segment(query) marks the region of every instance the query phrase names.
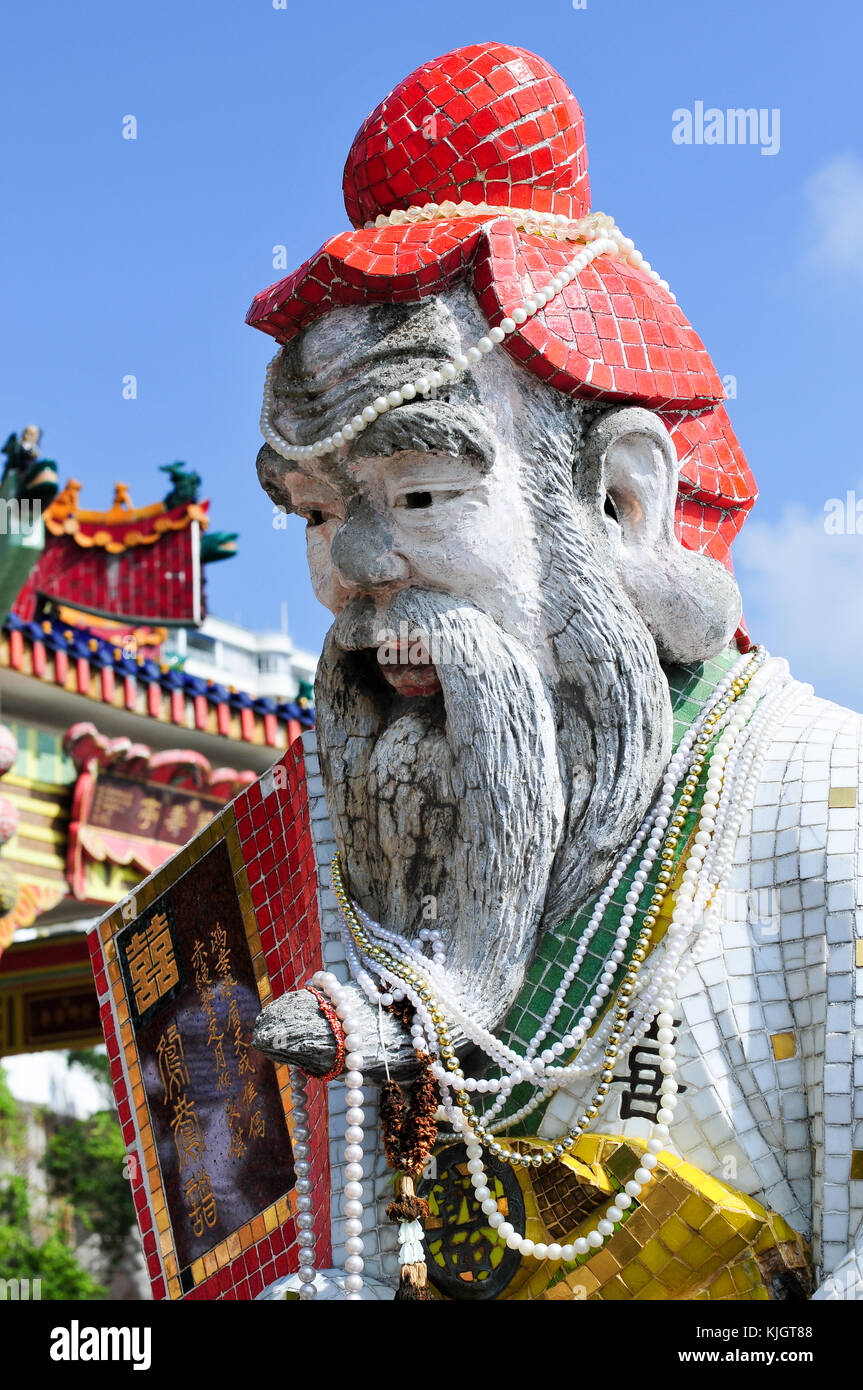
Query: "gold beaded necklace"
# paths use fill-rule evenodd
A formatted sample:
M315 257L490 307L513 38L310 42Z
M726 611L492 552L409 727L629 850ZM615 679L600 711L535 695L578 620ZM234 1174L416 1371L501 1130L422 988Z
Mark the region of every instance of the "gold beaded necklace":
M606 1007L613 1009L612 1024L604 1051L604 1064L591 1099L576 1122L553 1148L525 1153L494 1137L475 1108L466 1089L454 1089L454 1098L468 1126L499 1160L524 1167L553 1163L572 1148L599 1113L609 1091L632 995L641 969L653 945L661 938L661 931L654 941L654 932L674 876L675 857L688 812L696 794L706 758L719 721L741 697L767 656L764 651L753 647L753 659L707 717L693 747L693 758L673 814L665 831L659 856L660 867L655 886L622 981ZM357 948L413 992L427 1009L436 1033L439 1054L455 1086L464 1080L445 1014L423 975L372 939L359 919L345 887L339 851L335 852L331 864L333 888L342 914ZM587 1041L586 1037L573 1052L575 1058Z

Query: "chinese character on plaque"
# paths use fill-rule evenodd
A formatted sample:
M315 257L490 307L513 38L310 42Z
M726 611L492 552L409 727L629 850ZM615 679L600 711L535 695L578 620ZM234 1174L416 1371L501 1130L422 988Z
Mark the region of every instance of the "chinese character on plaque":
M169 922L165 914L156 912L145 926L131 934L125 949L125 965L131 984L136 1012L140 1018L180 982Z

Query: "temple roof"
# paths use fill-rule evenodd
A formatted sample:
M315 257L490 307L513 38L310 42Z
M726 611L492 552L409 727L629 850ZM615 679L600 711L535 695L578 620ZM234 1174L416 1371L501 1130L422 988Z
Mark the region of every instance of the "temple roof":
M70 536L81 548L101 547L113 555L137 546L152 545L168 532L183 530L196 520L204 530L208 525L208 502L189 501L169 509L164 500L144 507L134 508L126 484L116 483L112 507L106 511L86 510L77 506L82 484L71 478L44 513L45 526L55 537Z
M171 723L275 748L285 747L285 733L280 734L278 725L287 725L288 743L303 729L314 726L314 711L307 702L281 701L266 697L255 698L231 686L198 677L146 658L124 655L122 649L82 628L65 626L55 621L28 621L11 612L0 630L0 669L5 668L52 683L67 691ZM138 710L138 691L143 687L146 692L146 711Z

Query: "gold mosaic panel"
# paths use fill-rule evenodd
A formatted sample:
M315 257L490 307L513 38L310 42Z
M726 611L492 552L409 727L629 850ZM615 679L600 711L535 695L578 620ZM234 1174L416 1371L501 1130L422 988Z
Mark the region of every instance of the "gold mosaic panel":
M537 1171L533 1178L532 1186L539 1216L551 1240L563 1243L570 1232L591 1215L609 1196L610 1184L600 1169L592 1165L559 1162Z
M574 1266L524 1260L524 1272L514 1277L502 1299L641 1301L688 1299L756 1301L770 1299L770 1282L776 1275L797 1277L805 1288L810 1277L808 1250L803 1240L784 1221L751 1198L668 1153L663 1153L643 1201L638 1203L604 1246ZM567 1176L577 1189L586 1169L591 1201L595 1197L597 1165L608 1175L612 1168L628 1177L646 1146L640 1141L593 1135L584 1137L574 1148L572 1168L555 1165L517 1175L528 1215L524 1228L529 1239L566 1243L595 1226L596 1206L577 1226L563 1230L564 1213L578 1211L585 1192L566 1197ZM549 1148L542 1141L532 1140L524 1144Z

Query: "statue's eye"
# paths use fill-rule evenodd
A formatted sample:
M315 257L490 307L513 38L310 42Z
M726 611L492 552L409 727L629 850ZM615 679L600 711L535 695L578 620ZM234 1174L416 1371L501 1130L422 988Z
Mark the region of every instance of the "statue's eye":
M394 500L393 505L397 508L416 510L426 509L446 503L463 495L464 488L445 489L441 486L433 489L419 490L411 490L400 493Z
M619 523L618 511L610 494L606 494L604 505L604 510L605 514L615 521Z
M317 509L312 509L306 514L307 524L308 527L317 527L323 524L325 520L323 512Z

